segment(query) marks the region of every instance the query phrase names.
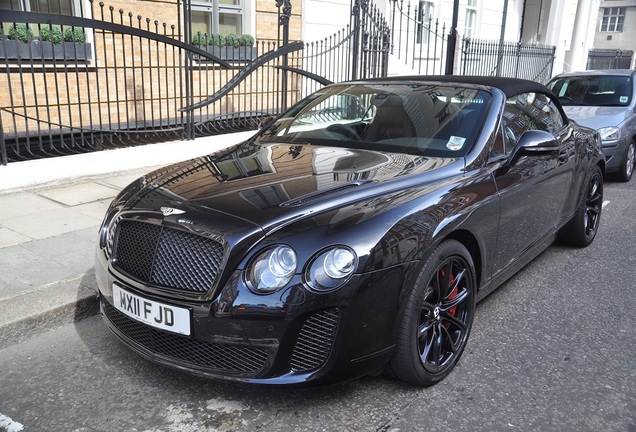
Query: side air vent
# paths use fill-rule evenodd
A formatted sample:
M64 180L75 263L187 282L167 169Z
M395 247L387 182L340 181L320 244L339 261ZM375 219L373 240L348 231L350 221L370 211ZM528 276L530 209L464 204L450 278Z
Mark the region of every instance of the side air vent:
M331 350L338 325L339 314L337 309L329 309L314 314L307 319L302 328L299 335L290 361L290 365L293 371L299 372L313 370L321 366L326 360Z

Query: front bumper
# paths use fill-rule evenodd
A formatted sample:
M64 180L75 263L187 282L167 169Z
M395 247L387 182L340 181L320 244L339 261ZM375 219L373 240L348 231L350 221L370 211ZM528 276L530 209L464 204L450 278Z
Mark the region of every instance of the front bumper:
M602 142L602 151L606 158L606 173L613 173L618 171L630 140L628 137L624 137L619 140L610 142Z
M214 300L205 302L156 296L156 287L151 291L113 271L98 248L96 267L101 311L109 328L134 351L155 362L200 375L234 381L274 384L286 384L329 383L381 371L391 355L394 329L399 313L399 290L408 264L353 277L346 285L329 294L316 294L304 288L299 276L291 282L289 287L277 293L265 296L253 294L243 283L239 271L234 274ZM191 312L191 336L184 336L157 329L128 317L113 306L112 287L114 283L141 297L187 309Z

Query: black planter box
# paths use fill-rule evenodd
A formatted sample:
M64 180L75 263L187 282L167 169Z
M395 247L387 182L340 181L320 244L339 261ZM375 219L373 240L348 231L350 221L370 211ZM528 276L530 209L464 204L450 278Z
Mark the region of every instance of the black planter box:
M207 52L220 58L223 60L234 61L251 61L257 57L257 47L250 47L242 46L237 48L235 47L227 47L207 46L206 49Z
M9 60L74 60L91 60L91 45L87 43L63 42L59 44L53 44L47 41L34 40L29 43L13 40L5 39L0 41L0 57Z

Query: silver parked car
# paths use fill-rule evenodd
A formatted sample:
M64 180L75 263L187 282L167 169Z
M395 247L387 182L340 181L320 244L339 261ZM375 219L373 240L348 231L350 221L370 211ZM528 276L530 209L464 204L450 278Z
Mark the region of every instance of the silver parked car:
M617 180L626 182L631 179L635 161L636 133L636 101L634 97L636 90L636 70L598 70L581 72L565 73L557 76L550 81L547 86L555 93L562 105L568 117L583 125L597 130L601 135L603 150L607 160L606 173L613 173Z

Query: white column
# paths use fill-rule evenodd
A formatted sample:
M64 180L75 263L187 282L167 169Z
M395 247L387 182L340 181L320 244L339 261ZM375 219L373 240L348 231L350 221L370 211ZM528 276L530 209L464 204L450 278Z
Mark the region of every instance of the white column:
M570 49L566 54L564 68L565 71L571 71L586 70L586 65L590 39L590 32L593 36L595 29L592 23L592 17L598 10L598 0L579 0L578 4Z

